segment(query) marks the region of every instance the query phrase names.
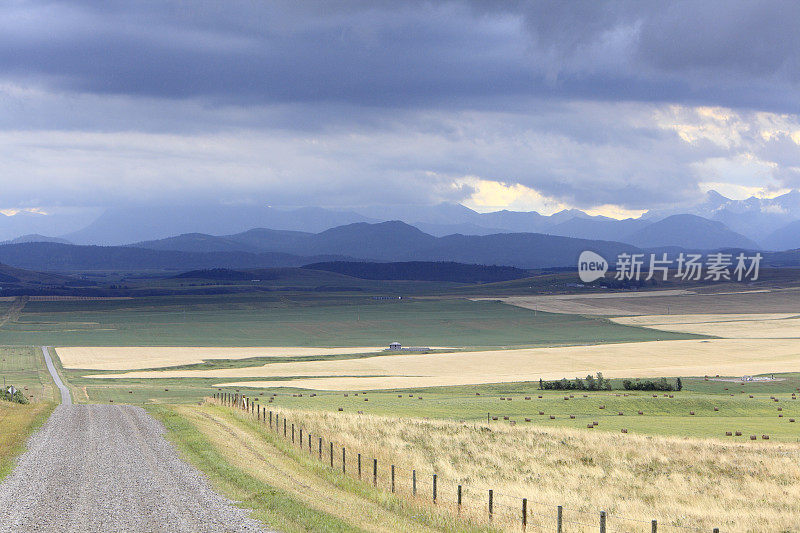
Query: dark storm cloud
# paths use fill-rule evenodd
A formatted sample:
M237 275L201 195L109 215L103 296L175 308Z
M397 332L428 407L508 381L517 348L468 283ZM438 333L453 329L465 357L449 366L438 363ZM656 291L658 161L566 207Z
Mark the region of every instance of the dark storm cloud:
M290 205L418 204L469 200L474 193L489 205L505 193L492 182L535 200L584 208L611 204L638 210L692 200L708 181L771 188L796 186L800 138L798 70L800 4L785 2L607 2L255 1L96 1L18 0L0 4L0 179L5 207L51 205L118 205L133 202L255 202Z
M793 23L800 18L800 4L792 2L374 2L39 2L29 1L3 8L0 42L0 75L38 79L63 90L172 98L205 97L232 103L345 102L376 106L461 105L491 105L491 101L518 96L599 98L605 100L670 101L793 110L797 107L798 55L800 40Z

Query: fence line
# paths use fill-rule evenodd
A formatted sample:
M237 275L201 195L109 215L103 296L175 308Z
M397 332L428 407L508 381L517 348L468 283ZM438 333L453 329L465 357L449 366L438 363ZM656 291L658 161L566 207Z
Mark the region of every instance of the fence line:
M407 483L402 483L398 475L401 471L395 464L383 465L374 457L371 462L359 453L349 450L345 446L335 447L334 441L313 434L316 446L312 446L312 433L301 426L287 420L286 415L266 408L248 397L238 393L219 392L212 395L213 399L223 405L246 412L292 445L329 468L383 490L419 501L426 501L432 506L446 511L460 519L499 526L512 527L525 532L528 528L563 533L566 529L565 525L577 526L583 530L591 529L606 533L620 520L642 524L642 532L648 529L653 533L661 530L704 531L700 528L667 524L627 517L602 510L594 512L570 508L504 493L491 489L481 491L452 483L443 483L437 473L431 474L429 479L419 476L417 469L411 469ZM719 533L719 528L714 528L713 533Z

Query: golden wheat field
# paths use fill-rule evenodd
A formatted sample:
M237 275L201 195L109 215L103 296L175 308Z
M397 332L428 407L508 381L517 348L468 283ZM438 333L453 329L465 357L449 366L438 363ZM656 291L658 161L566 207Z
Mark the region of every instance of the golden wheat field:
M296 380L251 382L248 386L294 386L327 390L358 390L529 381L588 375L600 371L608 377L700 376L709 374L736 375L800 371L800 339L709 339L562 347L500 350L373 357L341 360L275 363L252 367L195 370L136 371L95 376L100 379L127 378L242 378L242 385L249 378L291 377L303 376Z
M614 322L625 325L639 326L666 331L698 334L729 338L755 339L760 338L800 338L800 319L797 314L790 313L762 314L709 314L687 315L652 315L612 318Z
M430 477L436 472L442 503L454 498L456 485L463 484L465 505L485 513L487 489L495 490L497 509L509 508L513 514L523 497L528 499L536 521L547 529L554 529L553 517L556 505L565 506L565 520L595 524L599 510L608 511L610 531L649 531L650 520L657 519L661 531L674 531L666 526L681 526L710 531L715 527L730 531L795 531L800 519L800 443L733 443L716 440L641 436L629 434L501 425L489 427L448 421L398 418L315 411L285 411L275 408L277 413L316 436L321 435L352 453L362 453L365 458L377 457L384 472L388 464L396 464L398 484L407 489L411 469L416 469L421 492L430 490ZM567 526L568 531L584 529Z
M386 347L352 347L330 348L303 347L129 347L59 347L55 349L65 368L105 370L127 370L147 368L156 368L201 363L208 360L221 359L243 359L259 357L295 357L369 353L381 351Z
M800 313L800 289L795 288L722 292L681 290L672 290L612 293L559 295L522 296L502 298L492 298L515 306L547 312L603 316L622 316L676 314L697 314L762 313Z

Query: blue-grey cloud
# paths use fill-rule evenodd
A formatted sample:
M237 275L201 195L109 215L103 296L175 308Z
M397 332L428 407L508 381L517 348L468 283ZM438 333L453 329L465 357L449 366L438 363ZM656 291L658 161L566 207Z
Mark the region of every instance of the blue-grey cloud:
M62 90L175 98L205 97L229 103L342 102L381 106L486 105L485 100L514 96L684 102L794 110L797 105L800 40L792 22L800 18L800 4L792 2L488 2L241 2L164 2L21 2L0 9L0 75L32 78Z
M466 200L474 191L468 184L474 179L524 185L557 202L580 207L614 204L633 209L663 206L695 198L704 182L725 182L727 169L740 165L733 182L741 186L754 168L753 187L798 187L800 39L792 26L800 16L800 4L789 2L671 2L637 1L597 2L399 2L193 1L92 1L22 0L0 5L0 181L4 186L3 207L47 205L106 205L130 202L256 202L290 205L342 205ZM718 113L697 113L697 105L725 107Z

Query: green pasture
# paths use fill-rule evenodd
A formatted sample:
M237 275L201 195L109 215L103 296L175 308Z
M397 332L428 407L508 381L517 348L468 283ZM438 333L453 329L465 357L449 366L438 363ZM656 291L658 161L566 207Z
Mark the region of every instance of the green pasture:
M55 388L46 366L43 355L38 347L23 346L21 347L0 347L0 384L12 385L23 391L30 401L54 401Z
M687 437L713 437L748 440L750 435L768 434L771 440L800 441L800 401L791 396L793 392L800 396L800 374L776 374L782 381L763 383L715 382L697 378L683 378L684 388L681 392L620 391L621 380L612 380L614 390L597 392L579 391L539 391L538 382L361 392L312 391L292 388L265 389L224 387L224 383L236 380L183 378L106 380L83 377L85 371L68 370L67 375L77 401L87 403L173 404L199 402L217 392L237 392L256 399L261 405L286 408L352 412L399 417L451 419L490 425L505 424L574 428L589 431L609 431ZM725 437L725 431L742 432L741 436ZM599 423L590 430L587 425L594 422Z
M127 300L28 302L17 320L8 322L0 328L0 343L9 344L69 346L343 346L386 345L395 339L407 345L432 345L484 347L566 345L699 338L693 335L663 332L615 324L604 319L537 312L492 301L472 301L465 299L428 299L376 300L369 296L348 296L325 294L314 296L304 294L256 294L152 297Z

